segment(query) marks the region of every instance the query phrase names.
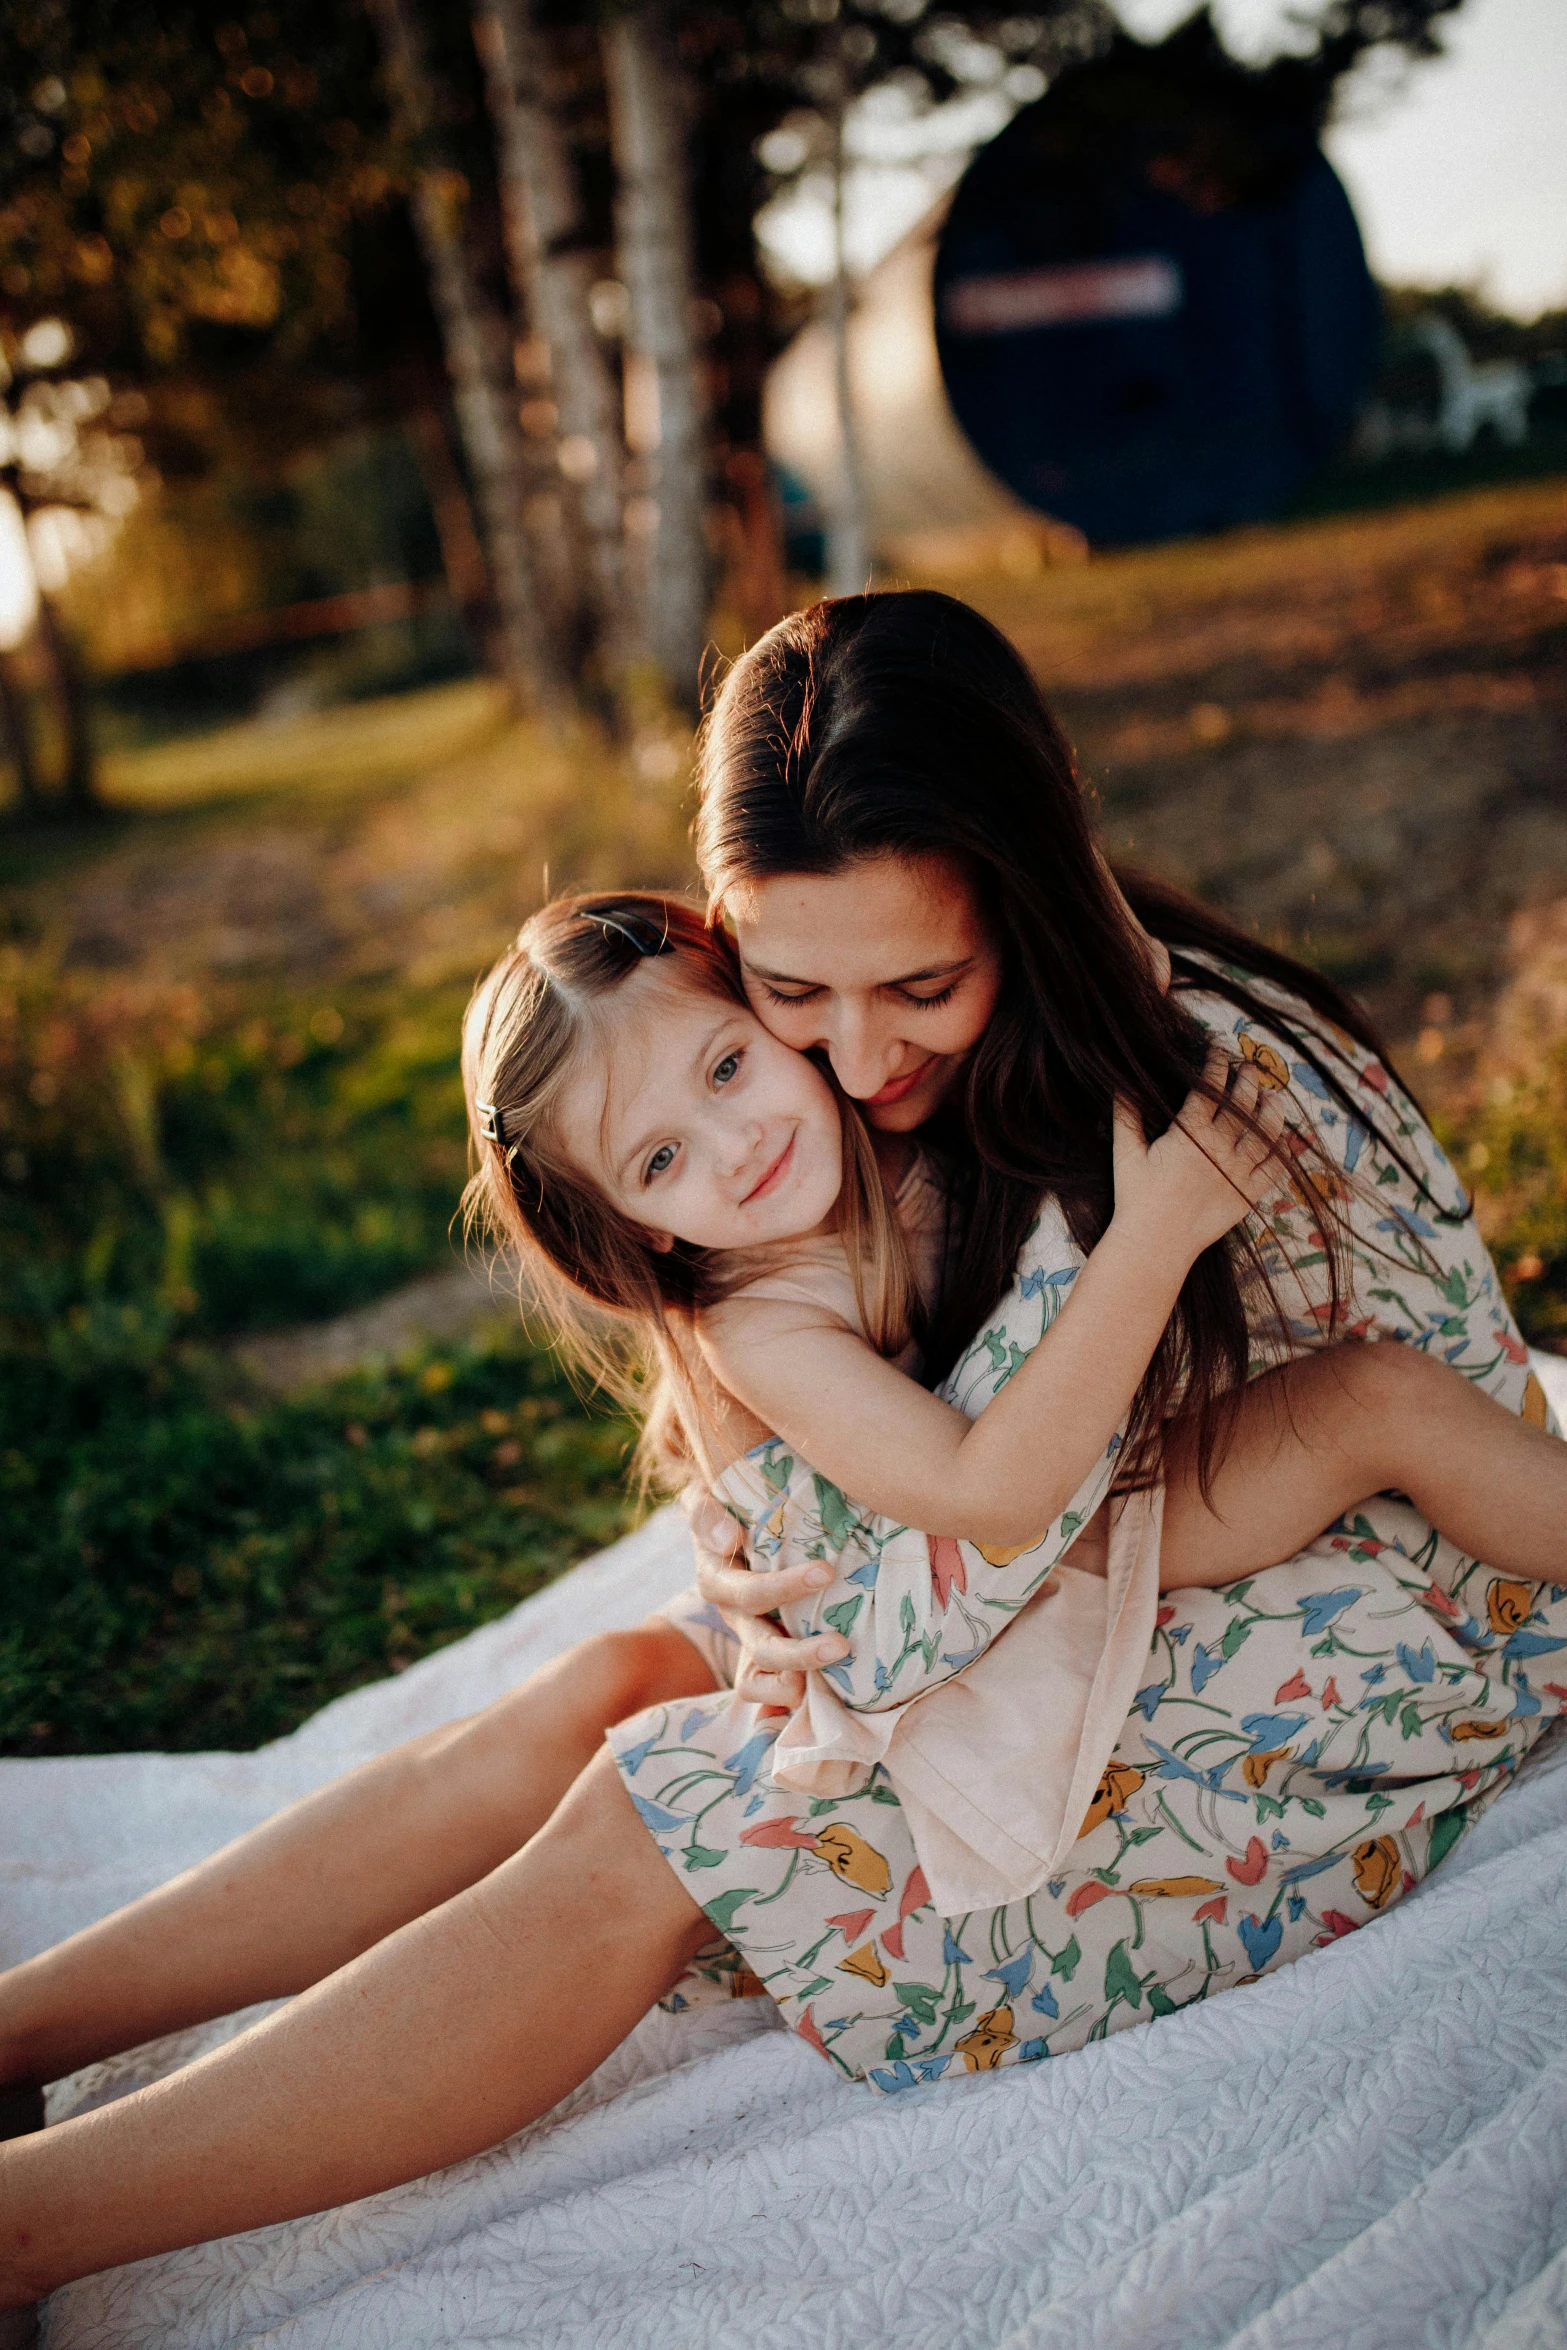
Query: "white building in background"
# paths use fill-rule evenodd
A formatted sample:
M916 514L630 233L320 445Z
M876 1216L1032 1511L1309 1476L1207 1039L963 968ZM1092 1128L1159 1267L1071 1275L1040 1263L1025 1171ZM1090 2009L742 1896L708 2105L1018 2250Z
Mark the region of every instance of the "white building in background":
M996 564L1028 573L1050 559L1072 559L1085 549L1079 532L1033 513L984 467L952 416L941 379L935 340L932 283L936 246L946 209L945 200L859 283L849 330L850 379L873 544L878 561L889 567L958 569ZM841 463L831 334L824 320L803 328L771 370L763 408L767 453L806 483L824 517L832 515L841 492Z

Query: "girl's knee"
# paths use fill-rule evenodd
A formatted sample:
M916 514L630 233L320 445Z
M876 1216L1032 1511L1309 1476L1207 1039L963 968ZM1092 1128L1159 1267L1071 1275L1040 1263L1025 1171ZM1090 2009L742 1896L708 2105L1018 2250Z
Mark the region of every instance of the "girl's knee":
M583 1677L596 1690L605 1729L656 1703L709 1691L714 1685L710 1671L691 1642L669 1620L653 1617L636 1626L593 1635L571 1654Z
M639 1626L594 1634L471 1717L431 1733L409 1746L410 1759L441 1771L454 1750L503 1770L533 1755L542 1739L552 1751L588 1753L608 1728L651 1705L712 1688L711 1677L694 1647L670 1623L654 1618Z

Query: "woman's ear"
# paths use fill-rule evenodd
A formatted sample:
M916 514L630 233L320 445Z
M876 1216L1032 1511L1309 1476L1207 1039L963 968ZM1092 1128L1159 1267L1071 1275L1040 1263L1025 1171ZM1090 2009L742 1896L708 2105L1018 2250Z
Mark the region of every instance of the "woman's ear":
M649 1231L647 1237L650 1245L659 1253L668 1253L673 1250L675 1236L669 1231Z

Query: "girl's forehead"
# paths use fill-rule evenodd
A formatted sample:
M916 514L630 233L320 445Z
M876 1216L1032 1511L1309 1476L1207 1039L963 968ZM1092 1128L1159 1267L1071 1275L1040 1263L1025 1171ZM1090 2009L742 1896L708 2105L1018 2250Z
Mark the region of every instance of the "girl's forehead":
M755 1025L754 1016L743 1005L706 987L678 953L646 958L609 994L593 1002L557 1104L556 1124L573 1157L613 1151L620 1133L693 1077L708 1038L737 1024Z

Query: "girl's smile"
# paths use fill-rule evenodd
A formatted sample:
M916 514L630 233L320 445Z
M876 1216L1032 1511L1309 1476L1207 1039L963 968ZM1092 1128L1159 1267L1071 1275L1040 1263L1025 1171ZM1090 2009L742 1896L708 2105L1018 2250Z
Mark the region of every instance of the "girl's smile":
M783 1150L764 1175L753 1191L747 1194L741 1205L746 1206L766 1195L778 1185L791 1161L795 1146L795 1136L791 1135Z
M841 1112L827 1080L811 1062L773 1037L746 1006L708 992L672 957L649 959L600 1007L589 1046L563 1089L556 1112L558 1135L568 1154L623 1214L652 1231L663 1248L679 1240L705 1249L742 1249L802 1237L825 1224L836 1206L843 1175Z

